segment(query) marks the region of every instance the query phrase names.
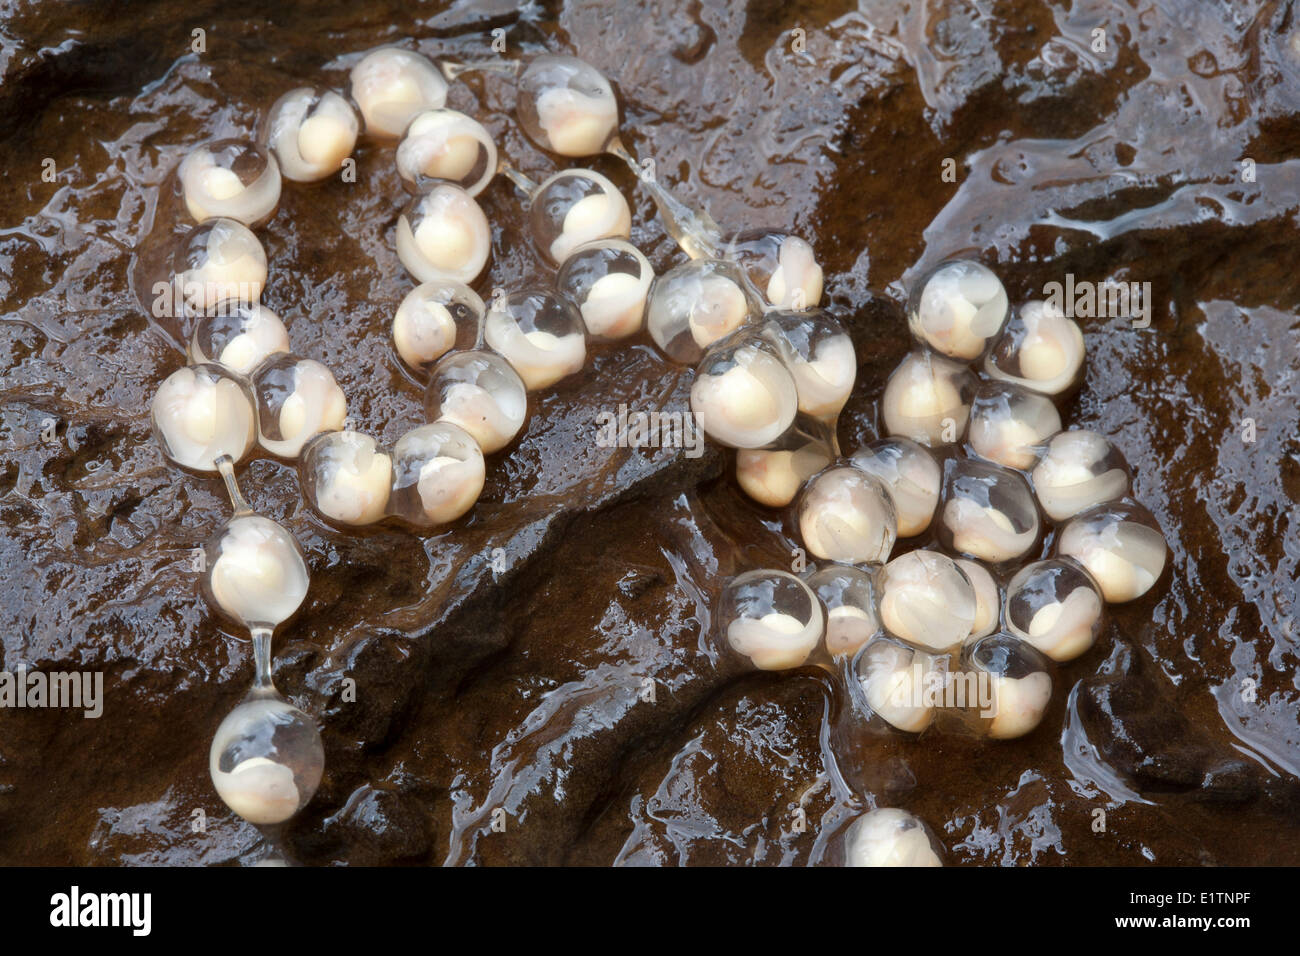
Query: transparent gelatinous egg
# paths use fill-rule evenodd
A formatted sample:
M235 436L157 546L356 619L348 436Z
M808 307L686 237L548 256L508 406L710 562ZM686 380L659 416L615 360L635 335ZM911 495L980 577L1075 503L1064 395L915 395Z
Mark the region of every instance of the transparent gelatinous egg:
M187 357L191 364L215 363L241 374L247 374L269 355L289 350L288 334L281 320L273 311L259 304L232 303L230 308L219 308L214 314L202 317L197 321L187 349Z
M485 464L482 451L472 436L458 425L444 421L417 427L401 437L393 448L393 488L388 511L417 526L435 526L453 521L465 514L478 499L485 481Z
M393 458L373 437L354 431L336 431L319 435L304 447L299 464L300 483L306 500L324 518L343 525L362 526L381 520L386 514L393 482Z
M967 367L928 351L910 353L890 376L881 401L881 412L888 435L907 437L930 448L958 442L965 431L976 384L976 378Z
M980 674L987 675L988 687L980 704L979 716L988 735L995 739L1011 739L1023 736L1038 726L1051 699L1052 681L1047 662L1037 650L1015 637L1005 634L994 634L983 638L968 647L965 655L969 668Z
M982 458L1010 468L1028 470L1038 459L1037 445L1061 429L1060 413L1050 399L1043 395L1006 382L982 382L976 391L971 410L968 440L972 450Z
M455 347L470 347L476 342L479 327L486 314L486 305L475 291L463 283L446 280L435 280L423 283L407 294L395 313L392 329L394 346L401 360L415 370L422 371Z
M567 169L552 175L539 186L531 201L530 222L533 237L539 251L553 264L562 264L579 246L601 239L626 239L630 236L631 214L626 199L613 183L601 174L585 169Z
M517 113L521 125L528 136L542 148L568 157L586 157L601 153L614 137L618 126L618 103L609 81L590 64L571 56L546 54L533 59L518 81Z
M784 233L768 231L743 233L730 241L727 257L739 263L749 276L751 281L774 308L797 311L818 307L823 291L823 270L817 262L812 246L802 238Z
M448 83L435 64L419 53L396 47L382 47L367 54L353 66L350 76L350 95L362 114L367 135L380 139L395 139L401 136L416 116L429 110L441 109L446 103Z
M830 464L831 454L829 447L823 442L806 437L798 439L790 448L756 449L739 449L736 455L736 477L743 491L756 502L771 507L782 507L791 503L805 482Z
M491 231L486 217L477 202L461 186L440 182L427 193L414 199L398 219L396 245L400 261L419 282L449 280L468 284L473 282L483 270L491 250Z
M234 219L209 219L190 230L176 251L174 266L175 286L187 315L203 315L215 311L225 303L257 303L265 287L267 276L267 260L263 247L251 230Z
M559 270L556 282L559 292L578 307L588 334L596 340L610 341L624 338L641 330L651 286L655 277L652 266L639 249L622 239L601 239L579 246L570 253Z
M485 321L485 340L488 345L508 360L528 389L534 390L547 387L582 369L586 356L585 328L576 307L566 299L549 291L533 289L494 298L489 306Z
M780 570L754 570L740 575L730 581L724 589L720 599L718 619L721 634L727 647L762 670L779 670L802 666L822 639L824 626L822 605L808 586L793 575Z
M652 285L647 313L647 328L656 344L670 359L685 364L697 363L708 347L738 329L751 318L762 314L761 304L746 290L744 280L735 264L719 259L692 259L659 276Z
M1098 504L1118 499L1128 494L1130 487L1130 470L1121 452L1104 436L1089 430L1067 430L1052 436L1040 450L1041 456L1031 475L1034 491L1043 510L1051 520L1060 522Z
M1125 501L1096 506L1077 515L1062 528L1056 542L1057 554L1076 559L1087 570L1099 587L1105 600L1111 603L1121 603L1141 597L1151 589L1163 572L1167 556L1167 543L1153 516L1142 506Z
M227 455L236 463L243 458L256 441L255 404L244 383L228 370L218 364L186 366L174 372L160 385L152 403L151 414L154 433L167 457L181 466L199 471L216 471L216 458Z
M324 754L320 736L313 719L271 691L255 691L230 713L219 726L210 748L210 772L215 789L230 809L249 822L262 825L285 822L308 803L318 787L324 768Z
M998 586L989 570L982 563L966 558L957 558L954 562L966 575L974 590L976 605L974 624L968 642L986 636L996 630L1000 622L1001 610L1001 598Z
M1003 467L974 460L951 460L945 464L944 489L938 525L939 536L944 545L959 553L997 565L1026 556L1037 542L1041 524L1038 510L1028 485L1019 473Z
M938 463L927 448L907 438L892 437L873 441L850 457L852 465L882 481L888 489L895 506L899 537L911 537L922 533L929 527L940 496L942 476Z
M1102 625L1103 598L1094 581L1073 559L1055 558L1026 564L1012 579L1007 590L1007 629L1055 661L1072 660L1087 651L1094 644Z
M495 452L511 442L523 426L528 411L525 385L518 374L502 356L483 350L471 350L447 354L433 369L425 395L426 414L430 421L448 421L461 427L475 439L485 454Z
M918 818L900 809L880 808L861 815L847 829L844 839L845 865L851 867L939 867L943 865L938 844L925 826Z
M977 598L972 584L964 572L951 558L934 551L916 550L893 559L882 569L878 580L881 622L891 634L913 645L933 651L947 651L963 643L972 633L977 615Z
M254 371L252 385L258 401L259 423L259 444L271 454L290 459L297 457L308 440L319 433L342 429L347 411L346 398L329 369L320 362L286 352L276 354L263 361Z
M850 338L838 321L822 310L811 309L804 311L773 311L764 316L762 325L763 333L776 347L779 354L793 375L798 393L800 411L822 421L834 420L847 401L856 379L857 358Z
M1061 395L1079 382L1085 358L1084 340L1078 324L1063 314L1061 310L1043 301L1036 300L1025 303L1015 311L1005 331L985 360L984 371L991 378L1010 382L1047 395Z
M191 216L199 223L216 218L232 219L249 226L263 223L273 215L280 197L281 181L278 164L274 156L255 144L236 140L225 140L198 146L188 154L179 166L179 179L185 204Z
M205 544L207 574L204 580L205 592L214 605L234 620L250 630L259 627L273 629L295 613L308 592L309 574L301 550L292 535L277 523L261 516L245 514L233 518Z
M284 178L298 182L313 182L321 180L339 171L353 151L360 131L360 119L350 102L337 92L311 87L299 87L281 96L272 107L266 121L265 138L268 148L274 153Z
M808 577L807 583L821 601L826 612L825 643L828 652L834 657L854 654L879 632L880 626L876 605L876 583L871 573L851 566L833 566L818 570Z
M1001 333L1008 319L1009 301L1000 279L987 267L975 261L958 259L944 262L928 273L914 286L908 304L908 327L920 342L951 358L968 362L980 357Z
M422 193L438 182L445 181L461 186L471 197L480 194L496 173L498 162L497 150L489 132L475 119L455 110L439 109L421 113L413 119L396 151L396 168L405 186L413 192Z
M793 377L768 343L754 336L742 336L737 340L721 343L707 354L696 370L696 377L691 390L691 408L707 435L724 445L747 449L764 448L779 439L793 423L798 410L797 390Z
M897 729L909 733L919 733L929 727L934 717L935 701L933 693L927 693L927 684L934 685L938 668L935 657L888 636L875 638L864 647L854 663L851 690L870 711Z
M893 502L884 484L872 476L850 466L840 465L821 472L805 485L798 507L798 527L803 544L811 554L822 559L853 564L880 563L887 559L897 537L897 521Z

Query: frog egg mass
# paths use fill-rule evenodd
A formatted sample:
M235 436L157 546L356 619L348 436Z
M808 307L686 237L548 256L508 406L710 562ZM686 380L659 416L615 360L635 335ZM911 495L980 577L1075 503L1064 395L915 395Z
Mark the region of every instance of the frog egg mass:
M891 808L881 808L866 813L856 819L847 830L844 839L845 865L852 867L941 867L942 861L934 841L920 820L903 810Z
M232 219L208 219L190 231L176 252L174 271L176 290L190 314L202 315L213 311L227 303L257 304L265 287L267 276L267 259L260 241L246 226Z
M918 340L946 356L963 361L970 361L981 356L1002 330L1008 316L1008 298L1001 282L991 270L979 263L967 260L954 260L940 265L917 284L908 305L909 328Z
M812 555L823 559L854 564L880 563L886 560L895 542L897 530L894 506L887 490L879 480L850 466L841 465L818 474L805 487L798 509L798 528L805 546Z
M267 145L276 158L284 178L298 182L316 182L337 173L354 150L360 130L360 121L352 105L337 92L310 87L299 87L281 96L272 107L266 125L265 137Z
M969 665L976 670L989 676L989 707L980 713L988 737L999 740L1011 739L1023 736L1038 726L1051 699L1052 681L1043 656L1031 646L1014 637L1003 634L995 634L977 641L968 650Z
M1070 430L1054 435L1046 444L1041 457L1031 473L1034 491L1043 510L1052 521L1062 522L1095 505L1119 499L1128 493L1130 488L1130 472L1122 454L1103 436L1088 430Z
M319 733L310 717L277 696L256 696L256 691L224 719L217 731L210 749L209 769L215 789L230 809L249 822L264 825L284 822L308 803L318 787L324 769L324 753Z
M614 137L618 126L618 103L609 81L591 65L574 57L561 55L541 55L533 59L520 78L517 111L521 126L536 143L549 151L573 158L591 156L602 152Z
M179 178L186 207L197 223L216 218L232 219L250 227L271 218L279 201L281 186L280 170L274 156L253 144L230 139L198 147L188 154L179 166Z
M847 401L856 379L857 361L850 337L830 315L820 310L810 310L803 312L772 312L765 317L764 333L776 347L794 377L799 399L799 411L820 420L829 421L837 416Z
M646 320L647 328L656 344L668 357L683 364L698 362L708 347L738 329L752 317L761 314L761 305L745 289L745 282L737 266L724 260L708 259L692 259L659 276L652 286Z
M881 401L883 422L889 435L909 438L929 448L957 442L965 431L975 386L975 378L968 368L930 352L914 352L904 359L889 378Z
M285 458L296 458L308 440L320 432L342 429L347 411L346 399L329 369L320 362L301 358L290 353L280 353L266 360L255 371L253 381L260 418L259 442L267 452Z
M472 350L448 354L434 367L425 396L426 413L430 421L448 421L461 427L475 439L486 455L502 449L513 440L523 426L527 412L527 398L524 382L507 361L498 354L480 350Z
M472 342L476 336L478 325L486 311L486 306L475 291L462 283L443 280L421 283L407 295L395 312L392 328L394 346L400 358L411 368L422 371L461 342Z
M869 572L850 566L830 566L815 572L807 578L807 584L821 600L826 613L825 646L832 658L854 654L879 632L880 624L876 609L875 581Z
M557 265L562 264L579 246L601 239L626 239L630 236L631 214L626 200L614 184L601 174L585 169L571 169L558 172L541 184L532 200L530 212L530 224L537 248L548 260Z
M738 448L756 449L769 445L783 435L793 422L798 410L797 388L791 374L766 342L752 338L714 349L700 365L691 392L691 407L708 435L722 444Z
M355 431L337 431L320 435L306 447L300 461L300 478L306 498L323 517L343 525L361 526L377 522L384 517L388 506L393 476L393 458L381 448L373 437Z
M1041 525L1038 510L1028 485L1018 472L973 460L950 460L945 467L944 492L939 519L940 540L953 551L996 565L1024 557L1037 542Z
M601 239L579 246L569 254L559 271L556 282L559 292L578 307L588 335L599 341L619 340L636 333L642 327L650 289L655 277L649 261L636 247L625 241L616 239Z
M253 401L246 388L231 372L217 365L184 366L171 374L160 386L153 399L151 413L153 428L166 455L181 466L199 471L216 471L215 460L225 455L238 462L245 456L256 440L256 424Z
M1134 600L1148 592L1163 573L1168 549L1163 535L1151 514L1140 505L1120 502L1096 506L1075 516L1060 531L1056 544L1058 554L1076 559L1090 574L1107 602L1120 603Z
M1032 563L1024 567L1012 579L1007 588L1007 626L1009 631L1053 660L1068 661L1081 655L1092 646L1101 628L1103 604L1102 596L1089 574L1071 559L1057 558Z
M985 382L977 389L972 407L968 438L972 450L980 457L1009 468L1028 470L1038 459L1037 445L1061 429L1061 420L1057 408L1047 397L1007 383Z
M447 181L459 185L472 197L479 195L495 175L498 163L496 147L488 131L476 120L455 110L439 109L421 113L412 121L396 151L396 168L405 185L414 192L422 192L437 181Z
M219 310L216 314L202 317L197 321L187 349L190 364L216 363L236 373L246 375L269 355L290 350L287 331L279 317L269 309L259 304L238 303L231 308Z
M423 196L416 198L398 220L396 245L399 258L406 269L420 282L447 280L468 284L474 281L483 270L491 250L491 231L486 217L476 201L461 186L441 182Z
M1030 301L1020 307L1009 323L1006 330L985 360L984 371L990 378L1010 382L1050 396L1063 394L1076 384L1083 368L1085 349L1082 332L1074 320L1066 317L1059 309L1042 301Z
M938 463L927 448L907 438L894 437L875 440L852 456L852 465L881 480L889 491L896 510L899 537L910 537L921 534L930 526L940 496L942 476Z
M206 582L211 599L223 611L246 628L274 628L294 614L307 594L309 577L303 556L294 538L278 524L261 516L249 514L232 518L207 546L208 577Z
M947 651L963 643L971 634L977 618L977 597L970 580L952 559L933 551L917 550L891 560L881 571L879 584L881 621L889 632L911 644L934 651Z
M582 369L586 356L585 331L579 314L574 306L565 299L544 290L532 290L510 294L490 303L485 322L485 336L487 344L508 360L529 390L545 388Z
M773 570L756 570L742 574L728 583L721 596L718 619L727 646L760 670L783 670L802 666L822 639L824 626L822 605L807 584L788 572Z
M401 437L393 449L393 495L390 510L416 526L435 526L453 521L465 514L477 500L485 482L485 462L480 447L468 432L451 422L438 422L415 428Z
M423 55L397 47L383 47L367 54L353 66L350 76L350 94L362 114L366 133L374 138L391 140L401 136L417 115L426 111L440 109L445 105L448 89L447 81L437 67Z

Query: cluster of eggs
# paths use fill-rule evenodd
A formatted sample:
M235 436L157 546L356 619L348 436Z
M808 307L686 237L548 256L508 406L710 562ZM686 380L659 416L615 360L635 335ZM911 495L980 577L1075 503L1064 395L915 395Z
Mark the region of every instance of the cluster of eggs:
M832 740L846 780L868 789L871 737L882 732L916 734L943 724L1001 740L1020 737L1037 727L1052 696L1052 667L1086 653L1102 630L1104 604L1132 601L1149 592L1164 570L1168 546L1152 514L1130 498L1131 473L1121 453L1102 434L1063 427L1056 403L1080 381L1084 360L1083 336L1076 323L1045 302L1028 302L1013 312L998 276L977 261L946 260L919 280L907 302L908 325L919 346L892 372L879 403L884 436L844 460L833 460L829 442L809 450L810 429L796 424L810 409L798 364L782 354L770 329L761 322L717 343L705 356L695 389L709 389L696 404L707 433L737 448L738 483L757 501L790 508L792 532L816 561L802 576L780 570L752 570L729 581L719 597L718 641L753 667L770 671L820 665L835 674L843 691ZM849 860L929 863L933 839L917 824L859 823L847 833ZM722 378L747 371L752 379L723 398ZM913 539L914 549L895 553L899 539ZM898 844L887 854L881 833Z

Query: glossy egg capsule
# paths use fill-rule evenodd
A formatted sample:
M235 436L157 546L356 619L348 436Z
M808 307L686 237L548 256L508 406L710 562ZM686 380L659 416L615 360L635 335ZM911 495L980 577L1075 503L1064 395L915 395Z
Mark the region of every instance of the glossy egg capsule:
M720 598L717 620L725 646L761 670L783 670L802 666L822 640L824 627L822 606L816 596L806 584L793 575L780 570L754 570L737 576L726 585Z
M227 455L235 462L242 460L257 440L255 403L244 381L223 366L208 364L183 367L169 375L159 387L152 401L151 418L154 433L165 455L180 466L197 471L217 471L216 460Z
M942 357L930 351L919 351L908 354L890 376L881 400L881 412L886 432L892 436L905 437L931 448L958 442L965 431L976 386L976 378L966 366Z
M965 573L951 558L934 551L916 550L892 559L881 571L878 580L881 622L888 632L912 645L938 652L946 652L962 644L972 634L977 614L977 600L973 585Z
M453 348L469 348L476 342L481 324L486 314L486 306L477 293L465 284L447 280L434 280L418 286L405 296L395 313L392 328L394 348L403 362L415 371L427 371L432 364Z
M1054 435L1039 449L1040 457L1031 474L1035 494L1046 515L1053 521L1062 522L1093 506L1124 497L1130 490L1130 469L1121 452L1104 436L1089 430L1067 430Z
M890 437L873 441L852 456L850 464L884 482L895 505L899 537L910 537L921 534L929 527L940 498L942 475L938 462L926 447L906 438Z
M216 363L234 372L246 375L269 355L290 350L288 334L280 318L270 309L258 304L234 303L231 307L200 318L196 323L187 348L187 359L192 364Z
M284 178L298 182L316 182L339 172L355 148L361 123L356 111L346 98L335 91L306 86L291 90L276 101L267 116L263 135L267 146L275 156Z
M393 486L388 512L416 526L430 527L449 523L464 515L477 501L485 482L485 464L482 451L472 436L462 428L449 422L436 422L415 428L401 437L393 448Z
M447 80L435 64L421 54L402 48L389 46L373 50L360 59L351 69L349 93L363 117L365 133L373 138L391 140L400 137L415 118L425 111L440 109L445 105L448 89Z
M1071 558L1055 558L1026 564L1011 580L1007 589L1007 629L1055 661L1071 661L1091 648L1102 627L1103 600L1099 589L1088 573Z
M942 263L925 275L913 288L907 307L909 328L918 341L948 357L966 362L979 358L1000 335L1008 319L1009 302L1005 289L996 274L980 263L970 260L956 259Z
M441 183L434 186L425 194L415 198L399 217L396 236L397 253L404 267L420 282L440 280L471 284L483 270L491 251L491 230L486 217L477 202L460 185Z
M762 332L773 344L795 379L801 412L821 421L832 421L839 413L848 399L856 379L857 358L850 338L838 321L819 308L803 311L773 311L763 317Z
M951 460L945 464L944 489L938 524L939 537L943 544L954 551L996 565L1025 557L1038 541L1041 524L1038 510L1028 485L1019 473L1002 467L973 460Z
M849 465L838 465L820 473L807 483L800 498L797 510L798 529L804 548L820 559L854 564L881 563L887 559L897 537L896 515L893 502L885 486L877 479Z
M1168 545L1153 516L1142 506L1127 501L1099 505L1078 514L1061 529L1056 541L1057 554L1075 559L1085 568L1099 587L1105 600L1113 604L1131 601L1147 593L1161 576L1167 559Z
M601 239L581 245L569 253L558 273L556 284L561 295L577 306L589 336L598 341L616 341L636 333L642 328L650 290L655 277L653 269L647 258L633 245L620 239Z
M740 263L754 285L774 308L794 311L815 308L820 304L823 290L823 270L817 262L812 246L805 239L785 233L768 231L743 233L729 241L726 257Z
M1038 726L1051 699L1052 681L1046 659L1034 648L1015 637L1005 634L993 634L968 646L963 658L968 668L985 677L989 687L977 715L987 735L994 739L1012 739L1023 736Z
M829 566L816 571L807 578L807 583L821 601L826 613L825 645L832 658L853 655L880 631L880 623L876 608L876 584L871 572L850 566Z
M691 407L706 434L723 445L745 449L765 448L780 439L794 422L798 409L797 389L793 377L768 342L753 334L742 334L715 346L698 365L691 393Z
M190 230L176 250L174 261L174 281L177 294L187 315L204 315L217 310L227 303L257 303L261 296L267 280L267 259L260 241L246 226L232 219L209 219Z
M566 299L549 291L533 289L496 297L489 305L484 323L486 343L509 361L529 390L545 388L582 369L586 356L585 328L576 307Z
M393 482L393 457L371 436L355 431L335 431L319 434L305 446L299 460L299 477L304 497L317 513L333 523L348 526L363 526L379 521L386 516Z
M238 815L254 824L268 825L285 822L308 803L318 787L324 768L324 754L320 736L313 720L301 710L279 697L273 689L256 689L223 720L214 737L210 751L210 774L219 796Z
M547 54L533 59L518 80L517 114L522 128L533 141L546 150L568 157L587 157L601 153L614 140L618 125L618 102L609 81L590 64L571 56Z
M297 457L308 440L319 433L343 428L347 412L347 399L328 368L320 362L285 352L268 357L253 371L252 386L257 399L259 418L259 442L266 451L279 457L291 459Z
M248 226L262 224L274 214L281 193L281 176L276 158L258 145L236 140L222 140L197 147L188 154L179 166L179 179L183 197L190 215L199 223L216 218L232 219Z
M708 347L734 332L751 319L762 314L762 305L747 289L747 282L735 264L723 259L693 259L674 268L656 279L651 289L646 322L649 333L660 350L672 360L684 364L697 363Z
M1000 624L1002 603L1000 590L989 569L979 562L968 558L958 558L954 561L970 582L974 590L975 598L975 619L968 643L994 632Z
M942 867L942 858L939 845L925 825L918 818L903 810L894 808L881 808L862 814L847 827L843 840L844 865L850 867Z
M976 391L971 409L968 439L971 450L980 457L1009 468L1028 470L1038 459L1038 445L1062 428L1059 411L1049 398L1018 386L1003 382L982 382Z
M498 163L497 149L488 131L476 120L456 110L437 109L421 113L411 121L396 151L396 168L405 186L412 192L422 193L441 180L461 186L471 196L479 195L495 175Z
M1024 303L1016 310L1003 334L985 359L984 370L990 378L1010 382L1050 396L1062 395L1079 382L1084 364L1085 350L1082 332L1077 323L1063 314L1060 309L1039 300Z
M446 421L458 425L473 437L485 454L493 453L509 444L523 427L527 412L527 397L524 382L504 357L481 349L449 353L434 366L425 395L425 410L429 421Z
M869 711L896 729L909 733L920 733L929 727L935 717L934 695L926 692L938 673L936 659L931 655L889 636L881 636L872 640L861 650L853 663L850 693Z
M766 449L739 449L736 454L736 477L741 488L752 500L769 507L784 507L792 502L805 482L830 464L832 455L829 445L823 441L793 428L779 440L777 447Z
M562 264L578 246L601 239L626 239L630 236L631 214L626 199L613 183L601 174L585 169L567 169L554 174L541 184L531 198L530 225L536 246L547 260L556 265Z
M249 630L260 628L273 629L296 613L307 593L310 577L301 550L292 535L276 522L256 514L242 514L234 517L205 544L206 568L204 591L212 604L231 619Z

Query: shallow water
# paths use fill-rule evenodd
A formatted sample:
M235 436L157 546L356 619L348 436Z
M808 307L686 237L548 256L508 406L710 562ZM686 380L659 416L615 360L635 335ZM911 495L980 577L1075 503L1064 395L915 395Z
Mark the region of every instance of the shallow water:
M996 268L1016 302L1065 277L1152 282L1152 326L1134 330L1126 319L1084 319L1088 377L1062 418L1109 435L1133 464L1136 496L1155 513L1171 544L1171 569L1151 596L1114 610L1095 649L1057 670L1052 708L1035 734L1003 744L939 734L878 742L879 789L850 796L823 772L828 685L816 672L747 677L703 640L714 593L729 574L789 561L784 519L742 499L717 448L699 459L597 448L593 416L612 406L684 408L690 376L665 364L647 342L599 350L584 373L534 398L525 436L489 463L487 488L470 518L423 539L394 528L344 536L309 514L288 465L255 459L240 479L252 504L298 537L314 575L306 609L276 642L278 687L322 721L328 768L316 800L275 838L281 852L302 863L790 863L834 860L833 831L862 801L906 807L930 823L953 863L1300 863L1300 599L1300 277L1291 260L1300 208L1300 10L1278 2L694 3L512 5L467 2L413 14L406 3L326 3L260 20L262 4L163 1L129 20L104 8L17 3L0 26L0 356L0 605L5 667L105 671L104 716L17 710L0 716L0 862L213 863L260 860L269 844L223 808L207 777L207 743L252 676L250 643L220 630L198 592L189 552L227 517L221 485L170 468L149 435L147 406L158 383L183 362L180 333L141 308L152 257L181 226L167 176L188 148L210 137L250 136L261 112L298 80L341 85L360 51L408 37L430 56L489 57L490 29L504 28L512 57L547 49L581 54L616 81L626 106L625 140L679 195L730 228L787 228L811 238L827 271L827 298L850 321L862 366L839 436L849 452L877 435L876 399L909 344L899 305L907 279L952 252L973 252ZM420 390L392 357L387 325L411 283L392 244L404 195L386 147L358 151L358 182L287 188L263 239L271 265L266 303L285 318L294 348L335 370L359 427L389 442L423 419ZM484 292L548 281L515 194L500 180L479 197L495 231ZM556 168L517 131L510 83L485 74L454 84L449 104L482 119L505 156L538 181ZM607 157L594 163L634 200L633 238L661 272L681 259L626 169ZM188 53L194 25L207 28L207 52Z

